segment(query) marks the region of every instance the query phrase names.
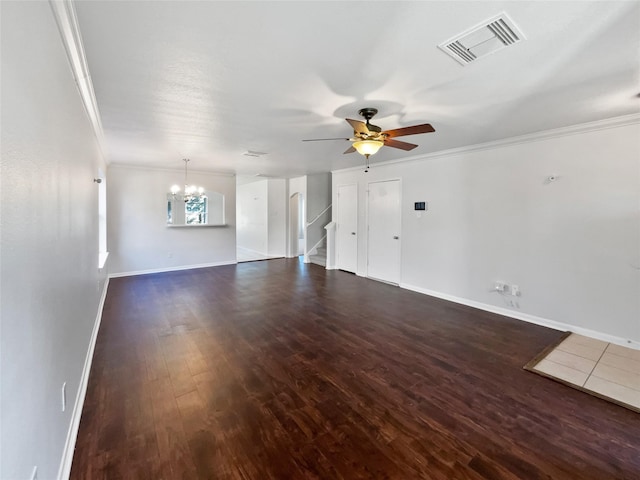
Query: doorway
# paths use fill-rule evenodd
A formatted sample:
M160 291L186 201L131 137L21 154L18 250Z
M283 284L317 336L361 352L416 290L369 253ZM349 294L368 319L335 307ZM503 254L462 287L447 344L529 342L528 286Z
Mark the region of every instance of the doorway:
M400 238L401 216L401 191L400 180L388 180L390 181L373 182L368 184L368 221L367 276L375 279L394 284L400 284Z
M358 239L357 233L358 221L358 211L357 184L351 185L342 185L338 186L337 200L337 220L336 239L337 247L336 252L337 256L336 260L337 268L352 273L356 273L357 267Z
M273 258L280 258L286 255L287 232L286 227L286 210L287 204L286 183L285 179L236 176L236 257L238 262L262 260Z
M304 220L304 212L303 195L299 191L290 196L289 203L289 257L296 257L304 254L305 243Z

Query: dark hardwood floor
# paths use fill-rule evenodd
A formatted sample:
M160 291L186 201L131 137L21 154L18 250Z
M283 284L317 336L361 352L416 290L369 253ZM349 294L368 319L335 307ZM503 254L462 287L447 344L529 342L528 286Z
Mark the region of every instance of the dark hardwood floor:
M640 415L521 369L524 365L562 333L462 306L337 271L330 271L290 259L284 259L111 280L98 339L72 467L72 479L448 479L640 479Z

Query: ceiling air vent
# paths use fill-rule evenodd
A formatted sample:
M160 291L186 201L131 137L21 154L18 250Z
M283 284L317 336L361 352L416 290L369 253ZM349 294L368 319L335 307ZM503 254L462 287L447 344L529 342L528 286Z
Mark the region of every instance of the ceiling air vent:
M463 65L466 65L480 58L519 42L525 38L522 32L518 29L510 18L504 12L499 15L492 18L452 38L437 46L443 51Z

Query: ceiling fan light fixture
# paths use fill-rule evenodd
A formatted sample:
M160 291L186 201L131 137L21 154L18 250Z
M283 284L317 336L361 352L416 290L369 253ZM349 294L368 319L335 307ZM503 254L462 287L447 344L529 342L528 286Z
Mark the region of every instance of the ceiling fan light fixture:
M356 151L367 158L371 155L375 154L385 144L379 140L361 140L353 143L353 147L357 150Z

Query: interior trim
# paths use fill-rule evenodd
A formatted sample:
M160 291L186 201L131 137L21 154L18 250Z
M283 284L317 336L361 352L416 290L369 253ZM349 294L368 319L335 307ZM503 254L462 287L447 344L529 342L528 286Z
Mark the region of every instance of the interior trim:
M377 167L402 163L406 163L463 154L471 152L495 149L508 146L523 144L549 139L601 130L626 126L640 123L640 113L625 115L601 120L548 130L484 143L419 155L410 156L404 158L380 162L373 165ZM339 173L362 170L362 165L359 166L335 170L331 173Z
M409 290L482 310L500 315L562 331L570 331L581 335L598 339L606 342L615 344L640 350L640 342L599 332L570 324L507 309L500 307L455 296L407 284L401 282L400 287Z
M129 164L112 162L109 168L136 170L170 172L179 172L184 173L184 168L168 167L161 167L150 165ZM211 171L213 170L200 170L189 168L189 174L200 174L224 177L235 177L238 176L234 173Z
M108 164L103 130L100 115L86 58L81 34L73 2L72 0L49 0L69 62L75 80L78 88L83 105L91 123L104 161Z
M90 373L98 334L102 318L103 308L105 303L109 282L109 278L107 277L104 284L87 352L75 400L70 423L57 476L57 480L67 480L70 475L78 432L88 385L88 381Z
M237 264L237 260L231 261L215 262L209 263L192 265L188 265L173 267L165 267L161 268L144 270L114 273L110 274L108 278L115 278L148 274L169 272L173 271L177 271L211 267L229 265L233 265Z

